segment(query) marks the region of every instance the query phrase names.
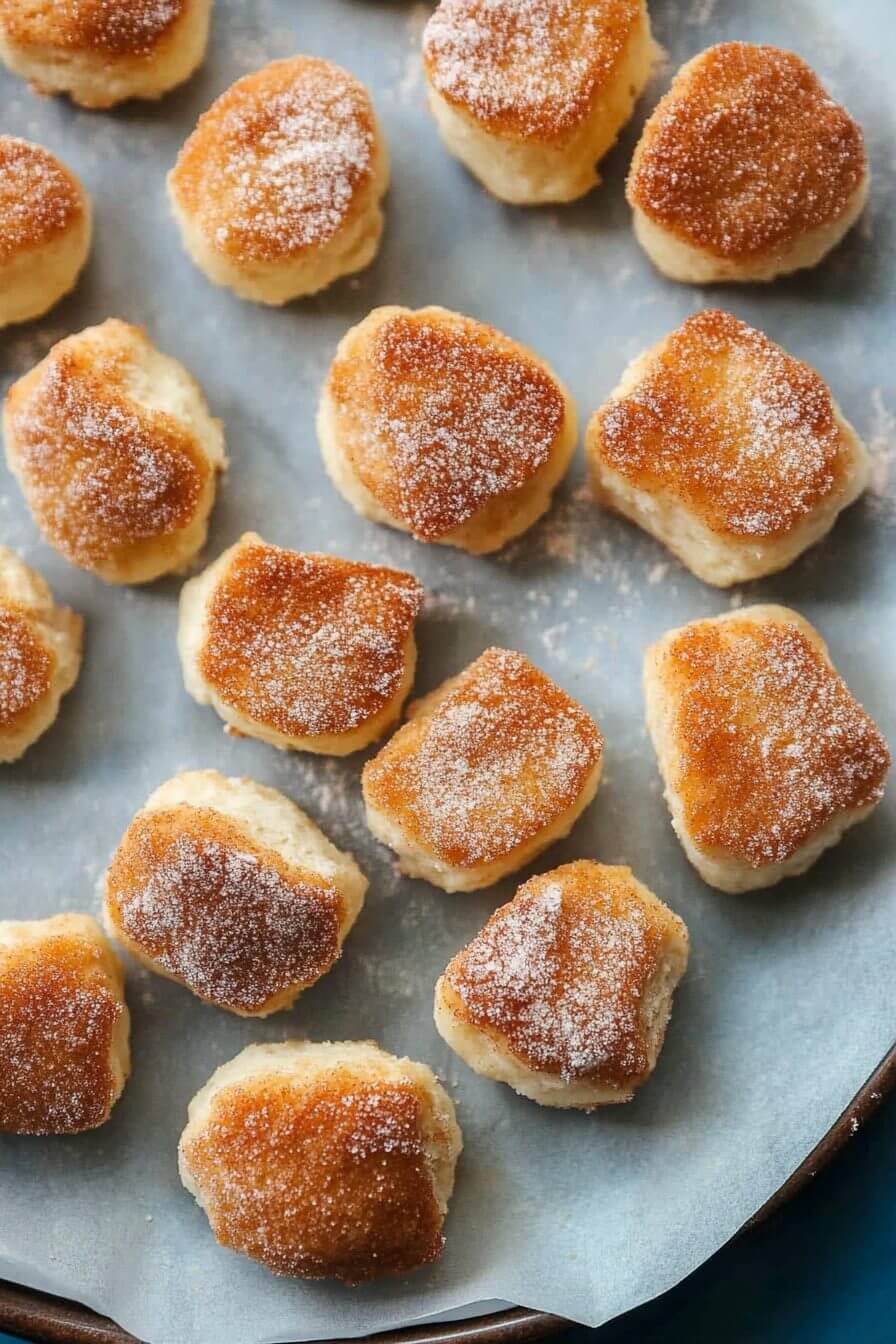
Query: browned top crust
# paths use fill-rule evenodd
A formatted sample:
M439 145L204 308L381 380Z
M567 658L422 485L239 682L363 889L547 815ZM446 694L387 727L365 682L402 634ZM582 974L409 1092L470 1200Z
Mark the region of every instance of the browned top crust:
M55 652L40 638L26 613L12 604L0 602L0 729L9 730L22 720L49 691L56 662Z
M423 601L423 587L409 573L320 554L304 554L251 540L240 545L208 601L206 637L198 659L201 675L229 707L287 736L304 737L351 732L380 712L399 691L406 673L407 646Z
M10 388L6 402L7 449L37 524L54 545L73 563L89 568L106 563L135 544L169 536L190 524L213 469L195 439L171 416L159 410L147 411L128 395L133 364L146 340L141 330L110 320L85 339L79 334L57 343L43 361Z
M520 653L491 647L457 677L443 686L393 737L363 771L364 796L369 806L388 815L414 842L454 867L474 868L507 856L555 822L575 804L603 752L603 738L589 714Z
M112 922L145 954L211 1004L239 1012L256 1013L283 992L309 985L325 973L339 956L339 931L344 912L344 901L332 883L319 875L292 867L271 849L256 844L242 826L217 811L185 805L138 814L126 832L109 867L106 892Z
M813 71L795 54L769 46L730 41L710 48L682 68L646 125L634 157L627 188L628 202L684 241L722 259L745 260L777 252L808 231L834 222L845 212L868 171L862 132L847 112L828 95Z
M596 414L589 436L604 463L640 490L671 492L717 534L750 540L781 537L843 488L855 448L840 426L828 387L812 368L789 355L762 333L719 310L705 310L688 318L651 357L646 373L625 396L610 401Z
M453 993L450 1010L477 1028L498 1036L522 1063L534 1070L559 1076L566 1082L586 1080L608 1087L626 1088L639 1081L651 1068L650 1025L645 1009L645 995L658 968L666 936L680 922L669 912L645 900L629 869L579 861L533 878L521 886L513 900L497 909L480 933L449 963L444 980Z
M310 1088L275 1075L222 1090L213 1100L210 1120L183 1151L185 1162L202 1195L214 1233L221 1243L261 1261L277 1274L310 1278L335 1277L352 1284L409 1271L437 1258L443 1246L442 1220L422 1135L433 1105L422 1089L411 1083L364 1083L346 1069L336 1069Z
M0 1131L36 1134L69 1134L95 1127L105 1122L116 1096L116 1082L109 1063L116 1026L124 1009L113 991L103 965L103 951L87 939L70 935L52 935L38 942L0 951Z
M880 800L891 757L880 731L831 666L824 653L800 626L781 620L759 622L733 616L722 621L695 622L684 628L664 651L659 673L672 702L674 755L667 773L667 786L680 796L687 832L699 846L739 859L756 868L785 861L840 812L869 806Z
M438 308L399 310L346 346L331 368L327 389L340 422L342 445L363 484L388 512L401 519L420 540L433 541L462 525L492 501L524 486L549 459L564 425L567 405L561 388L542 364L516 343L489 326Z
M0 27L9 40L19 45L47 48L68 52L81 51L116 57L138 57L150 55L179 19L191 0L23 0L0 0Z
M424 31L423 58L428 78L439 94L493 133L514 139L547 142L567 139L585 121L620 64L630 40L644 18L641 0L502 0L442 0Z
M183 147L168 180L176 204L202 232L205 243L240 263L274 263L297 257L330 241L360 207L358 199L373 177L377 153L377 124L369 95L361 83L337 65L321 59L301 56L272 63L234 83L204 114Z
M25 252L48 244L65 233L82 219L87 208L83 191L74 175L53 155L42 147L13 136L0 135L0 265Z

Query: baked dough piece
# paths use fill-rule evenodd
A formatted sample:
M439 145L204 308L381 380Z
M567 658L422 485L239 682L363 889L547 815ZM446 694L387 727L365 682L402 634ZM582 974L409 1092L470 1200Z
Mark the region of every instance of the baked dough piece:
M645 0L471 0L442 0L424 31L423 55L430 107L447 148L498 198L517 205L570 201L584 194L600 181L596 165L611 148L649 77L655 54Z
M891 757L880 731L837 674L821 637L803 617L782 606L757 605L730 615L695 621L667 634L647 651L644 674L648 727L656 749L674 827L688 857L706 882L724 891L739 892L765 887L804 871L851 826L867 817L881 799Z
M462 1141L452 1102L427 1066L387 1054L372 1042L314 1043L296 1041L250 1046L216 1072L190 1103L188 1123L179 1143L180 1178L206 1212L218 1242L263 1263L276 1274L306 1278L336 1278L352 1284L408 1272L438 1259L444 1243L442 1229Z
M113 584L143 583L185 568L205 543L218 472L225 464L222 425L211 417L198 385L178 362L155 349L142 329L114 319L59 341L37 366L11 386L5 401L3 423L7 461L43 534L70 562Z
M156 99L188 79L205 58L212 0L0 0L0 58L11 70L29 81L38 93L67 93L74 103L90 109L104 109L131 98Z
M156 789L128 827L106 873L104 915L107 931L151 970L187 986L205 1001L243 1016L263 1017L291 1006L300 993L331 969L362 907L367 882L351 855L340 852L301 810L281 793L244 778L227 778L214 770L184 772Z
M301 56L272 63L234 83L204 114L183 147L168 180L169 195L187 253L213 283L229 287L240 297L276 306L323 289L338 278L365 268L376 255L384 223L380 203L389 183L388 151L368 93L360 81L329 61Z
M655 266L670 279L697 284L719 281L766 281L817 264L843 237L859 217L868 195L869 173L862 132L844 108L831 99L812 70L797 55L774 47L732 41L711 47L684 64L647 123L635 151L627 186L636 236Z
M41 316L73 288L89 254L92 231L90 200L76 175L46 149L16 137L0 134L0 327Z
M532 525L549 507L552 492L569 465L577 438L576 409L566 390L546 364L527 349L488 326L436 306L415 311L386 306L375 310L343 338L325 384L318 415L318 434L325 464L336 487L361 515L411 533L419 540L454 545L477 554L494 551Z
M668 546L700 579L718 586L727 586L781 570L829 531L841 510L854 501L868 483L870 458L819 375L759 332L725 312L704 309L630 365L608 402L592 418L585 438L594 498L630 518Z
M423 588L413 576L405 572L314 553L300 553L268 544L249 532L198 577L183 585L178 640L186 689L201 704L211 704L231 728L279 747L333 755L349 755L379 738L397 720L412 685L416 661L414 625L423 603Z
M476 1072L505 1083L543 1106L583 1108L628 1101L651 1074L661 1050L671 1010L672 994L688 963L688 935L684 922L634 877L629 868L579 860L528 880L451 962L435 988L435 1024L444 1041Z
M566 835L596 793L602 767L603 737L586 711L520 653L491 647L462 672L411 706L408 721L364 768L362 779L368 824L375 837L395 851L402 871L449 891L469 891L490 885L526 864L549 845Z
M0 1132L27 1134L75 1134L106 1122L130 1072L129 1023L121 965L95 920L86 915L67 914L36 921L0 921Z
M55 605L49 586L11 550L0 545L0 763L16 761L55 721L62 696L75 685L80 668L83 627L83 619L68 608Z

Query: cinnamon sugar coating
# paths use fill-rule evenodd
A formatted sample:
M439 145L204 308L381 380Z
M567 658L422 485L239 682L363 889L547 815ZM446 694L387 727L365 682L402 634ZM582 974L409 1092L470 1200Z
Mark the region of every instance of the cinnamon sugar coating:
M50 691L56 659L54 652L38 634L27 614L0 599L0 730L12 730Z
M0 0L0 28L10 40L18 44L65 51L88 51L115 57L150 55L159 42L182 16L188 0L26 0Z
M64 234L83 219L88 208L84 192L74 175L52 154L40 146L14 136L0 135L0 265L26 251L39 248Z

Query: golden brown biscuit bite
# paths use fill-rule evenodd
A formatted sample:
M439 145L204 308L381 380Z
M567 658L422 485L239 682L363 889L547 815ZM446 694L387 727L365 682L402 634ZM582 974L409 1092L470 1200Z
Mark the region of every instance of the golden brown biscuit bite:
M47 149L16 137L0 134L0 327L41 316L73 288L88 256L92 233L90 200L76 175Z
M298 995L328 971L340 955L342 942L359 915L368 883L350 855L340 852L302 811L280 793L247 779L227 778L212 770L184 772L156 789L128 827L106 873L104 911L107 930L149 969L183 984L208 1003L241 1015L263 1017L291 1006Z
M168 179L169 195L187 253L212 282L229 287L241 297L276 306L322 289L341 276L363 269L377 254L383 223L380 202L388 186L389 168L385 142L367 90L358 80L332 62L305 56L274 62L234 83L201 118L185 144Z
M843 237L863 210L868 191L868 164L861 130L845 109L830 97L813 71L796 54L774 47L729 41L709 48L684 65L646 124L634 155L627 186L636 236L658 269L672 279L696 284L717 281L763 281L817 264Z
M435 1023L444 1040L476 1072L505 1083L544 1106L585 1108L628 1101L651 1075L663 1043L674 989L684 972L688 957L688 934L684 923L624 868L580 860L528 880L451 962L435 988Z
M418 540L454 545L475 553L494 551L532 525L549 507L552 492L566 470L576 445L576 410L565 388L546 364L524 347L484 324L436 306L415 311L387 306L373 311L341 341L323 390L317 424L325 465L335 485L361 515L412 533Z
M76 103L90 109L105 109L130 98L156 99L188 79L204 59L213 0L0 0L0 58L12 71L30 81L37 92L48 94L65 93Z
M644 675L648 727L655 746L674 828L689 858L707 883L724 891L738 892L764 887L805 871L854 824L866 818L880 801L891 757L880 731L834 670L824 642L807 620L783 606L759 605L714 618L694 621L666 635L646 652Z
M572 201L599 183L596 165L615 142L650 74L655 52L644 0L482 0L441 0L424 33L423 60L431 110L447 148L498 198L517 205Z
M10 387L4 406L3 425L7 460L22 489L34 519L48 540L72 563L111 583L142 583L184 568L204 544L218 474L225 462L221 424L211 416L199 386L178 362L155 349L142 329L113 319L59 341L42 361Z
M852 503L868 483L869 455L816 371L731 314L705 309L632 363L610 398L589 423L585 444L594 498L633 520L665 544L701 579L721 587L781 570L828 532L842 509Z
M423 603L423 589L415 578L406 572L314 553L300 553L270 545L250 532L182 590L178 640L187 691L201 704L210 703L232 729L282 748L340 755L359 750L381 735L396 721L412 684L416 659L414 625Z
M390 1055L371 1042L314 1043L296 1041L250 1047L218 1070L190 1103L188 1123L179 1142L180 1178L206 1212L217 1241L264 1264L275 1273L309 1279L336 1278L352 1285L412 1271L439 1258L444 1242L443 1227L462 1141L451 1101L427 1066Z
M565 836L596 793L602 767L603 737L588 713L519 652L489 648L466 669L411 706L408 721L365 767L362 777L368 824L375 837L396 851L402 872L427 880L447 891L470 891L486 886L524 865L554 841Z
M24 1134L73 1134L105 1124L129 1074L129 1017L124 998L124 981L120 964L96 922L90 916L69 914L27 922L0 920L0 1131Z

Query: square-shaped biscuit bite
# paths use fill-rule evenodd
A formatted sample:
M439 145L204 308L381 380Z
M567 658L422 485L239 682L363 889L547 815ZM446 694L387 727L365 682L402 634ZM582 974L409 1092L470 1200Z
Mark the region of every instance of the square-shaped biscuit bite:
M75 1134L106 1122L130 1072L129 1023L121 965L95 920L85 915L68 914L30 922L0 921L0 1132L27 1134Z
M707 883L724 891L737 892L766 887L804 871L851 826L867 817L881 799L891 757L880 731L837 674L820 635L802 616L782 606L759 605L728 615L696 621L668 633L647 652L644 673L648 728L655 746L675 830L689 858Z
M491 884L524 865L557 839L564 837L596 793L602 766L603 738L596 724L582 707L518 652L490 647L465 670L410 707L409 720L365 767L362 777L368 824L374 835L397 853L402 871L450 891L471 891Z
M869 455L818 373L757 331L726 312L709 309L689 317L681 327L633 361L607 403L591 417L585 447L595 499L631 519L670 548L704 582L723 587L781 570L829 531L841 510L851 504L868 484Z

